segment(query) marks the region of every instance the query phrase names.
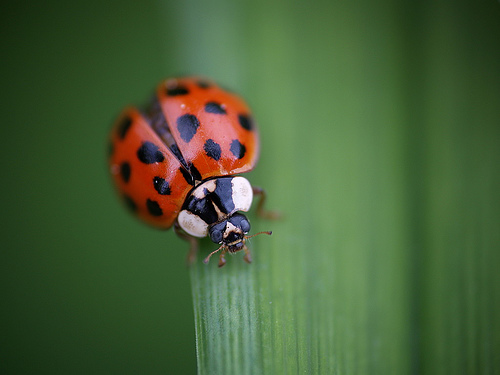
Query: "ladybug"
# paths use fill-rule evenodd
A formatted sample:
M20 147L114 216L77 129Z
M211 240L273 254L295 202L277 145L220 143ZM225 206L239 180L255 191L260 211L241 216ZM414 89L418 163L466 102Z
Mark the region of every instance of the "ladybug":
M152 226L162 229L174 228L175 232L190 243L191 247L188 257L188 263L193 261L198 248L198 239L209 236L212 241L220 246L203 260L207 263L212 255L220 251L219 268L226 264L225 254L244 250L246 262L251 263L251 254L245 243L249 236L250 222L242 212L250 211L254 194L261 196L256 212L263 215L264 191L251 185L247 179L236 175L251 171L258 160L259 148L258 131L248 106L240 97L222 89L210 80L194 77L166 79L158 85L154 96L147 109L126 108L111 130L109 164L112 177L126 206L141 219Z

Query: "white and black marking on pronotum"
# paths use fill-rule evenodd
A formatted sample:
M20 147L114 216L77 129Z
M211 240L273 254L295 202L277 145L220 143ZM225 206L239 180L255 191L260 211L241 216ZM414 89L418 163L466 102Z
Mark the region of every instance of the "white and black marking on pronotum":
M213 242L222 245L215 252L222 250L219 266L224 265L225 261L223 255L227 252L233 253L244 249L246 253L245 259L250 263L250 257L245 245L250 226L248 219L241 212L248 212L251 206L253 197L253 190L248 180L240 176L227 176L206 180L194 188L187 198L178 217L179 225L188 235L199 238L209 236Z
M209 226L222 221L237 211L246 211L250 208L252 197L252 193L250 185L247 180L242 177L222 177L205 181L196 187L187 198L179 215L179 222L182 228L189 234L196 237L206 237L209 231ZM246 194L246 202L242 202L241 194ZM189 223L183 219L186 214L189 219ZM243 183L249 185L242 188ZM235 199L238 203L238 208L235 203ZM182 227L185 223L186 228Z

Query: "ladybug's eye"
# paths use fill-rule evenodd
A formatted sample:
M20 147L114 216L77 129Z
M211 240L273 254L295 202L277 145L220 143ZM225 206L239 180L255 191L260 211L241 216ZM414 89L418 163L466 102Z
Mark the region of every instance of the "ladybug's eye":
M209 233L210 237L213 242L218 244L222 242L223 238L223 236L226 226L226 220L222 222L214 225L209 229Z
M243 233L248 233L250 230L250 224L248 220L244 215L240 214L234 214L229 220L234 226L242 230Z

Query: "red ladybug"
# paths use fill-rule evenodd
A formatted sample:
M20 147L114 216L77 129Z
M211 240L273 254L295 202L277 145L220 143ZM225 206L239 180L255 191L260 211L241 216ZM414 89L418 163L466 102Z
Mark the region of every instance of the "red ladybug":
M168 79L159 84L155 96L146 111L128 107L111 130L110 170L114 181L125 203L139 218L158 228L167 229L173 225L176 233L191 244L188 260L193 261L197 250L198 238L209 236L220 247L206 258L205 263L216 252L220 251L219 268L225 264L224 254L245 250L244 260L251 263L251 256L245 242L249 237L250 223L243 213L250 209L254 193L261 196L257 211L262 211L264 200L263 189L253 188L246 178L234 175L251 171L258 159L259 147L258 132L249 108L244 101L234 94L221 89L212 81L194 77Z

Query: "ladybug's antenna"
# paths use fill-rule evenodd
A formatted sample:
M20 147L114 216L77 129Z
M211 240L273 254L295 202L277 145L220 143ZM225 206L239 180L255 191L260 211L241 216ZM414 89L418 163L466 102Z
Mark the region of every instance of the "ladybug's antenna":
M250 236L246 236L243 238L248 239L254 237L258 235L263 234L272 235L272 231L261 231L263 232L259 232Z
M222 244L219 248L209 254L203 261L206 265L209 261L210 257L218 252L225 247L227 246L224 244Z

